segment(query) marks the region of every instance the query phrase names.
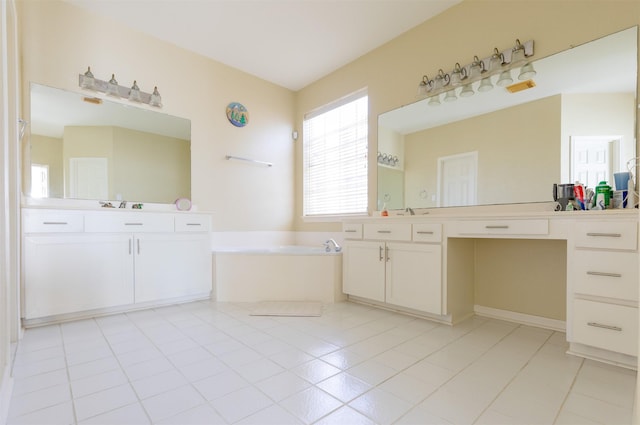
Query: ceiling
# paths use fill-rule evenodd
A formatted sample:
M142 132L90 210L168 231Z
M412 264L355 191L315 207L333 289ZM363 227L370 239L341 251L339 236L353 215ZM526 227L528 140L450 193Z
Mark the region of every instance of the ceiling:
M137 30L289 89L296 91L332 72L458 3L463 0L118 0L67 0L68 2Z

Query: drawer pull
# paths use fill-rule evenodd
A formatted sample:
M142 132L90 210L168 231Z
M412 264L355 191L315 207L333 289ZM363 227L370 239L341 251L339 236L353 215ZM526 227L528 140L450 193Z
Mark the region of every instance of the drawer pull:
M67 222L62 222L46 221L42 223L45 225L66 225L69 223Z
M612 237L619 238L623 236L619 233L603 233L593 232L589 232L585 234L588 236L595 237Z
M187 226L201 226L201 223L186 223Z
M125 224L125 226L142 226L143 224L144 223L134 222L131 223L128 222L123 224Z
M488 229L507 229L510 227L507 225L486 225L485 228Z
M389 230L378 230L377 233L384 234L388 234L393 233Z
M617 273L602 272L594 271L587 271L586 274L588 275L597 276L612 277L621 278L622 276L621 274Z
M358 232L354 229L347 229L343 231L346 233L354 233Z
M587 325L593 327L605 329L615 331L621 332L622 331L622 327L608 325L602 324L595 322L588 322Z
M418 231L415 233L419 234L423 234L432 235L435 233L432 231Z

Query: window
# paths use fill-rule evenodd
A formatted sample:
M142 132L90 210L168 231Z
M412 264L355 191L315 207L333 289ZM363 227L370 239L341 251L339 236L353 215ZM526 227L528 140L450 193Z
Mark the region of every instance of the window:
M308 114L304 118L303 166L304 174L303 215L310 216L359 214L366 214L368 201L367 190L368 109L368 96L365 92L360 91Z
M31 169L31 191L30 196L34 198L45 198L49 196L49 165L32 164Z

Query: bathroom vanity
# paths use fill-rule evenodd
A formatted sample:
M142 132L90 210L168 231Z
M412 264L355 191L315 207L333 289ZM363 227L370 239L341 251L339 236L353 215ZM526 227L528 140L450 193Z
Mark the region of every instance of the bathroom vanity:
M137 211L120 209L84 210L24 208L22 212L23 238L23 319L26 326L61 320L206 298L210 297L212 287L210 215L202 213Z
M638 210L615 210L583 212L463 212L456 212L437 210L427 215L380 217L346 220L343 224L344 247L343 262L344 267L343 288L350 299L423 316L444 323L455 324L477 313L508 320L566 331L570 353L635 368L638 340ZM474 296L483 240L499 244L517 240L526 247L536 241L555 241L566 256L566 275L558 278L556 291L566 292L566 321L548 318L534 313L522 314L517 308L491 309L478 304ZM514 284L522 277L517 273L511 277ZM496 273L500 272L500 259L497 259ZM547 303L543 292L540 304Z

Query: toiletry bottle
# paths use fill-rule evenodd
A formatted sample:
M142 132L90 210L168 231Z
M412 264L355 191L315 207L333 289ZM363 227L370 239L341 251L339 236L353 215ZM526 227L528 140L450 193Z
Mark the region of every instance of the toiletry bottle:
M386 204L387 203L383 204L383 207L380 214L381 216L385 217L389 215L388 212L386 205Z

